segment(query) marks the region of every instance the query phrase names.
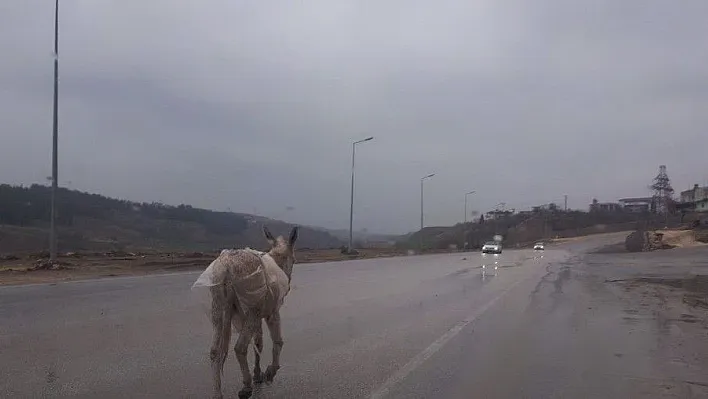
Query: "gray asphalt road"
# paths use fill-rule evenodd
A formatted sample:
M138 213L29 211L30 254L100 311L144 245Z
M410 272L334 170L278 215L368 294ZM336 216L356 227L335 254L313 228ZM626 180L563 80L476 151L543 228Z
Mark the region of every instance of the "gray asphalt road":
M580 251L598 243L597 239L546 250L542 257L530 250L506 251L500 256L482 256L478 253L437 255L301 265L294 271L294 286L283 309L285 343L281 371L273 384L257 388L255 398L430 398L505 398L594 397L609 398L652 397L669 392L666 381L674 378L659 366L665 361L655 350L660 332L639 322L622 324L621 311L602 288L581 280L574 272L581 264ZM189 289L198 273L0 288L0 397L198 398L210 396L208 353L211 330L201 302ZM233 398L240 387L240 376L232 351L225 367L225 393Z

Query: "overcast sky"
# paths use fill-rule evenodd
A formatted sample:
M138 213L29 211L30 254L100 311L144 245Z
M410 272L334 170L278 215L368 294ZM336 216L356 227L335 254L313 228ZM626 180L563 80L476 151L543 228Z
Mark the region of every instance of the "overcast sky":
M518 209L552 201L562 204L567 193L570 207L585 209L593 197L605 202L626 196L644 196L661 163L666 165L676 191L708 181L708 0L599 0L587 1L519 0L303 0L275 1L215 0L61 0L60 20L60 185L137 201L154 201L252 213L330 228L348 227L351 141L373 135L375 140L357 146L355 229L394 233L415 230L419 224L421 175L438 174L425 184L426 225L450 225L464 219L464 193L473 189L469 210L488 211L501 201ZM0 4L0 182L20 184L40 183L51 173L51 136L53 0L3 0Z

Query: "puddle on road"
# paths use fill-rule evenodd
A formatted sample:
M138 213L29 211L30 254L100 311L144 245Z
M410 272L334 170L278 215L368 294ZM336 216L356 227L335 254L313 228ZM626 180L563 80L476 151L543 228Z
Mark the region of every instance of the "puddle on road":
M448 275L448 276L453 277L457 277L468 273L472 271L472 268L465 268L458 270L449 274Z
M682 294L682 301L686 304L693 307L708 309L708 276L704 275L695 275L691 277L639 277L626 279L606 280L606 282L617 282L621 283L625 291L631 291L645 285L667 286L669 290L679 290Z
M559 294L563 294L563 287L565 283L571 278L571 272L569 267L563 266L557 274L557 278L553 281L554 289L554 293Z
M642 277L634 279L634 281L639 282L665 285L674 288L680 288L691 292L708 293L708 276L702 275L694 275L696 276L685 278Z

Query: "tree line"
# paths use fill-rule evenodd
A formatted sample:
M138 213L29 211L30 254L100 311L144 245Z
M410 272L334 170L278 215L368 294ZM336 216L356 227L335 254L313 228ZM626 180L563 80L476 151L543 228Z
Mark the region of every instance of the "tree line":
M56 198L57 210L56 221L59 226L73 226L80 218L114 221L138 217L153 219L161 219L180 222L192 222L201 224L209 234L236 235L246 230L249 222L243 215L227 212L217 212L185 205L173 206L157 202L141 203L111 198L97 194L91 194L59 187ZM18 226L47 226L50 222L51 188L36 184L29 186L16 186L0 183L0 224Z

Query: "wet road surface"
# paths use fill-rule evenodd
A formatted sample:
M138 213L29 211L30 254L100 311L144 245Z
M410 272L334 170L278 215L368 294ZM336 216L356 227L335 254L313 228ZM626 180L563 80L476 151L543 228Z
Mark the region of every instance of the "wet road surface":
M292 288L282 312L285 343L280 371L273 384L256 388L254 398L430 398L508 398L591 397L614 398L643 397L687 397L693 392L677 371L665 368L665 354L657 350L659 331L648 321L623 322L624 311L603 285L583 279L582 251L599 244L598 238L548 249L541 255L530 250L506 250L502 255L448 254L304 265L295 268ZM208 349L212 332L201 302L188 289L199 273L0 288L0 397L73 397L84 398L163 397L178 398L210 397ZM235 397L240 385L240 374L231 350L225 369L225 397ZM266 336L265 364L270 360L269 340Z

